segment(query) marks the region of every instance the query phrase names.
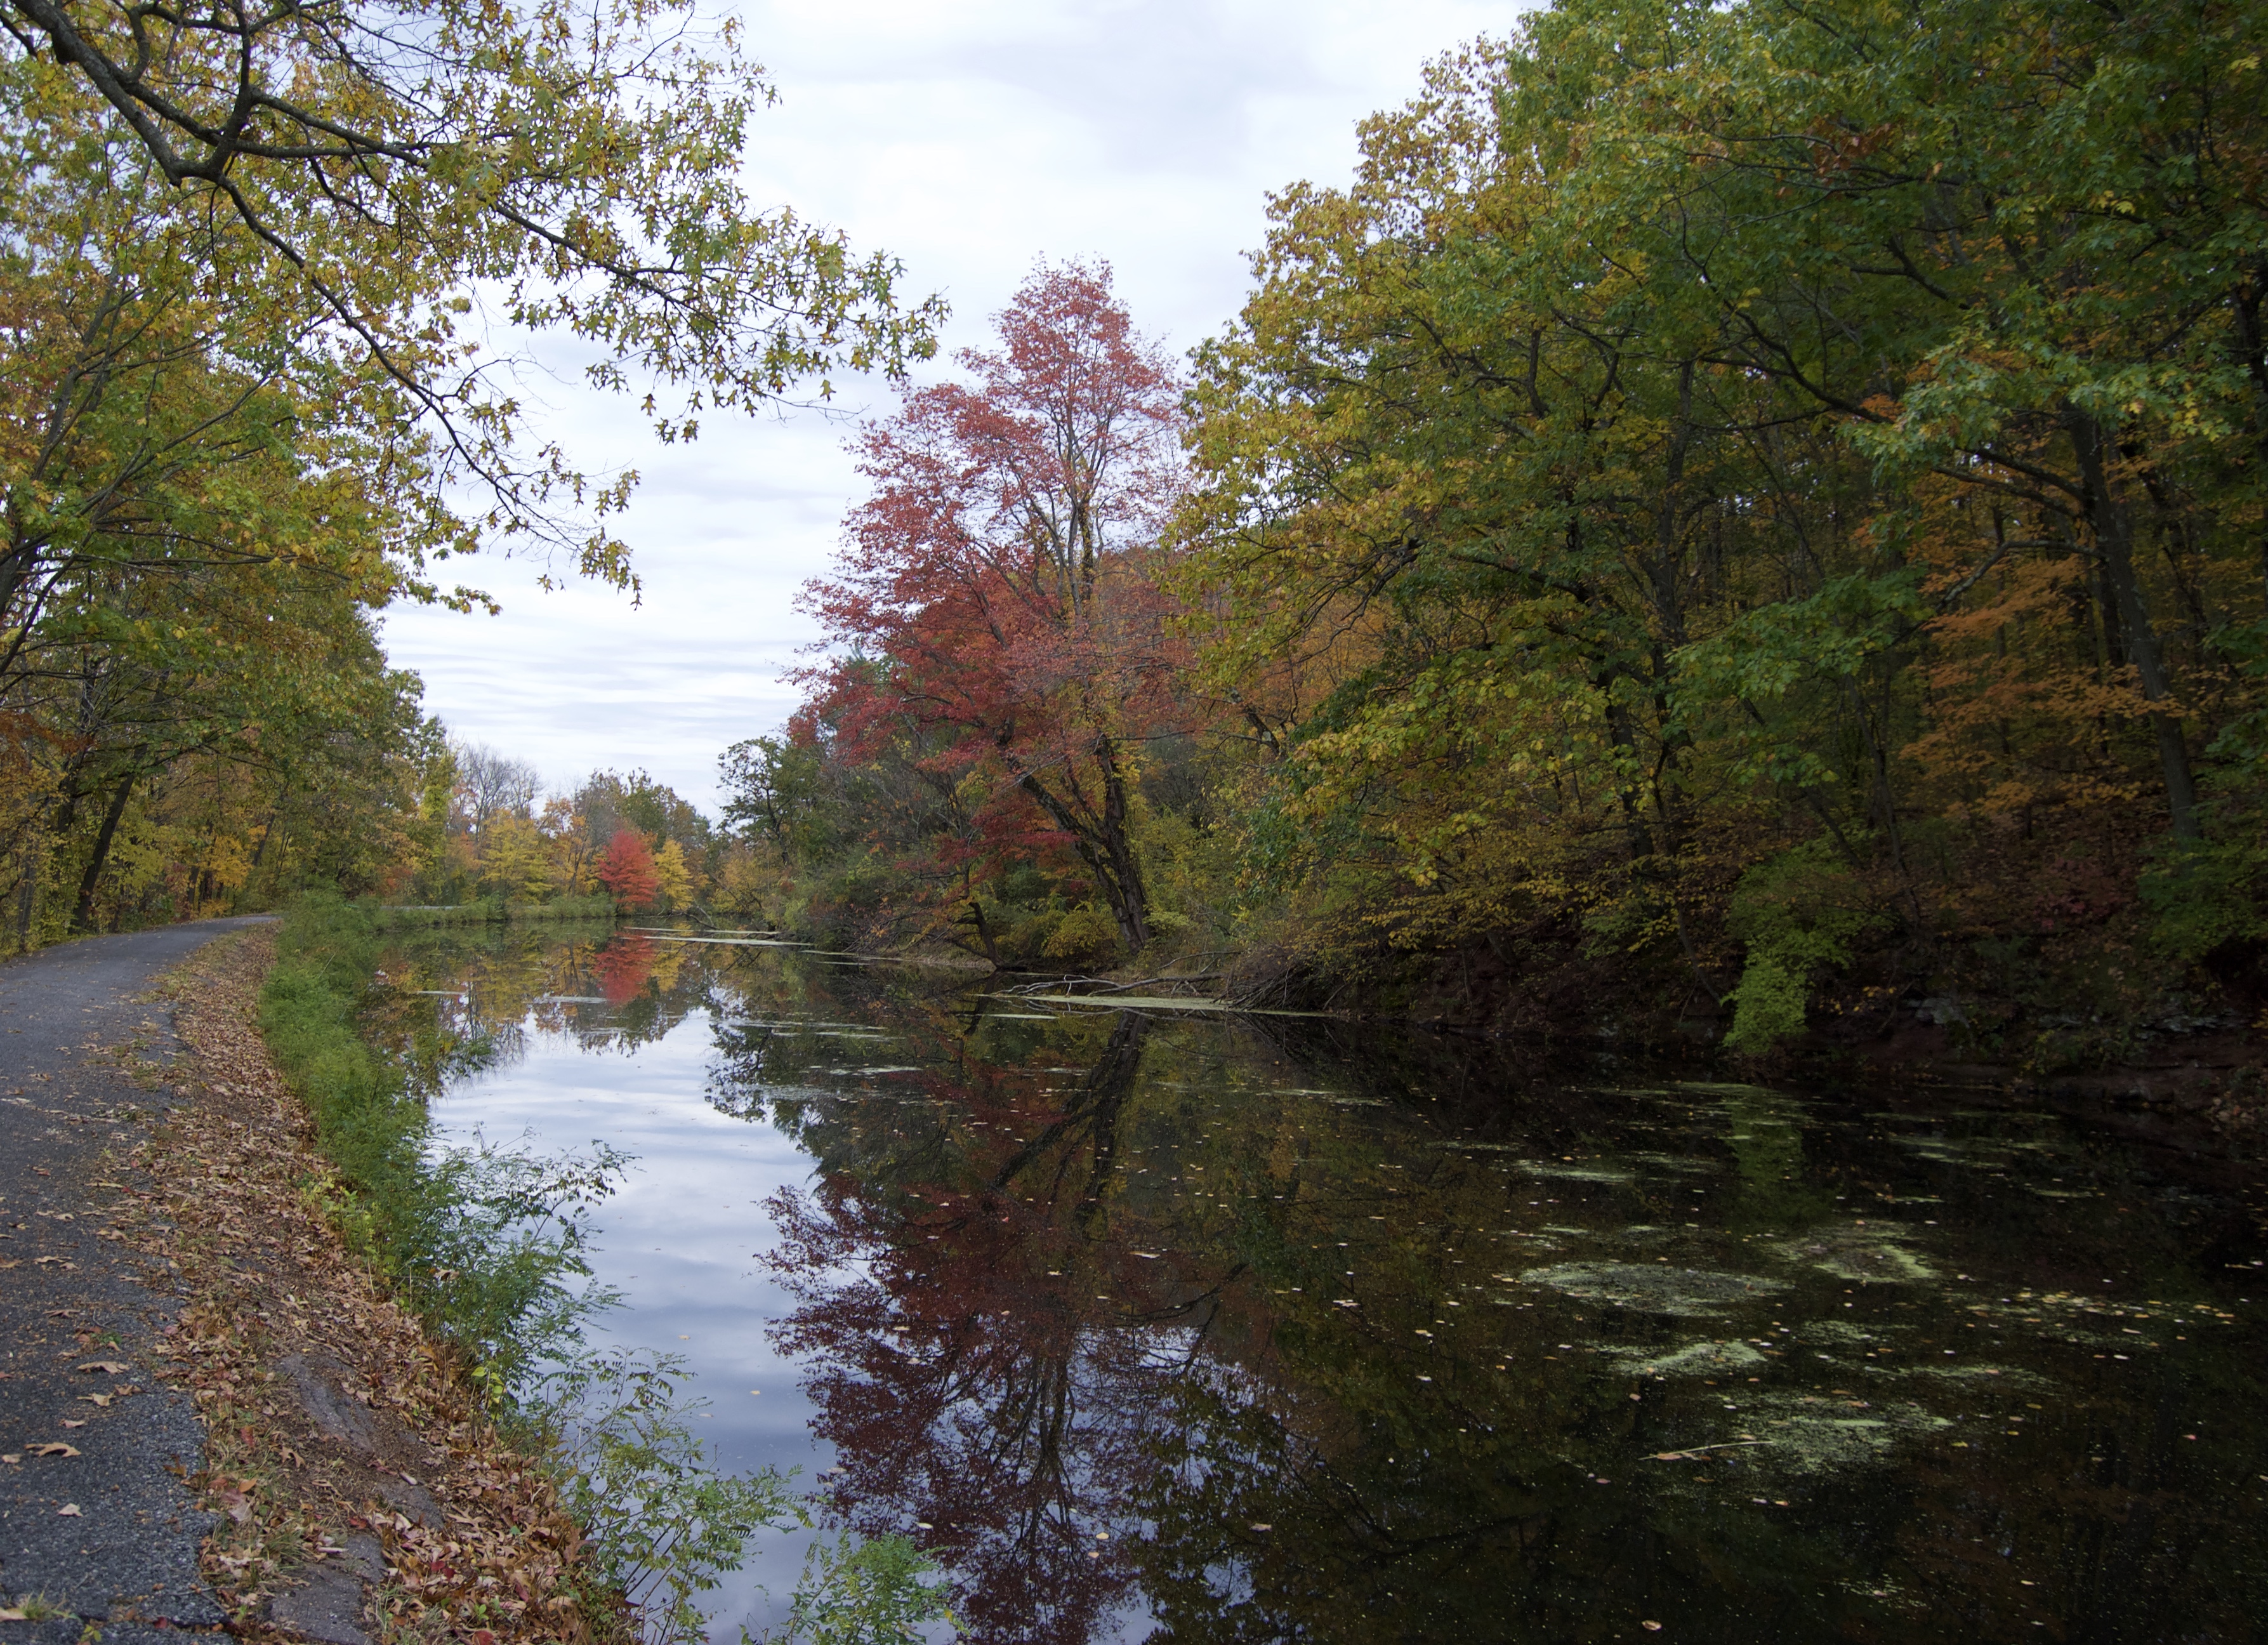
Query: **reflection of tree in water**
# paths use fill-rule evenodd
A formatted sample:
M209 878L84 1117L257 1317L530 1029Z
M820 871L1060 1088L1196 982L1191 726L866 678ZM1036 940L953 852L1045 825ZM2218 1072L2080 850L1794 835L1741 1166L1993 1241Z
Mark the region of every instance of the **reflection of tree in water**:
M593 1049L634 1045L704 1007L718 1025L708 1097L719 1110L776 1125L817 1161L818 1186L772 1206L786 1240L776 1257L800 1305L780 1326L847 1471L829 1481L838 1519L868 1531L910 1530L954 1569L960 1610L980 1640L1071 1642L1155 1629L1178 1641L1631 1638L1636 1616L1674 1615L1683 1639L1918 1637L1911 1619L1962 1614L1980 1638L2014 1637L2043 1564L2066 1572L2066 1631L2098 1638L2243 1636L2251 1545L2174 1488L2207 1452L2167 1426L2174 1413L2259 1411L2257 1369L2231 1345L2128 1394L2102 1391L2062 1435L2032 1414L2021 1469L1990 1447L1898 1449L1884 1466L1776 1476L1791 1510L1754 1502L1771 1464L1733 1451L1688 1465L1646 1458L1761 1420L1748 1401L1770 1388L1803 1421L1859 1420L1832 1392L1852 1372L1771 1340L1764 1322L1846 1318L1852 1284L1765 1255L1860 1191L1929 1197L1943 1271L2003 1261L2011 1242L2041 1246L2096 1282L2129 1260L2189 1272L2183 1251L2146 1252L2137 1217L2107 1223L2079 1200L2013 1199L2007 1185L1763 1093L1603 1087L1437 1038L1296 1020L1171 1023L1137 1016L995 1017L922 977L821 970L779 950L663 950L622 1006L542 1004L531 994L596 994L599 952L590 946L515 984L508 956L477 961L474 1014L512 990ZM1765 1315L1690 1321L1530 1287L1507 1291L1497 1276L1594 1250L1618 1260L1760 1268L1797 1283ZM1776 1366L1755 1389L1639 1376L1632 1361L1703 1339L1754 1336ZM1902 1287L1873 1328L1966 1342L1970 1297ZM1981 1390L1905 1379L1894 1392L1971 1420ZM2051 1376L2095 1363L2087 1348L2040 1347ZM2259 1454L2250 1415L2223 1424L2231 1456Z
M1166 1106L1138 1119L1137 1086L1154 1019L1120 1014L1076 1088L1050 1091L1046 1069L978 1061L963 1037L939 1048L950 1071L905 1081L901 1096L827 1088L802 1041L756 1029L736 1040L711 1093L792 1130L820 1160L820 1186L770 1205L783 1239L772 1259L802 1304L775 1332L782 1350L806 1358L818 1431L841 1453L830 1502L843 1523L869 1534L927 1524L920 1538L954 1574L957 1610L978 1640L1071 1642L1108 1637L1144 1610L1172 1637L1223 1639L1447 1637L1504 1616L1503 1561L1531 1540L1594 1535L1587 1477L1531 1453L1510 1468L1501 1438L1443 1442L1474 1421L1462 1390L1414 1382L1407 1359L1412 1319L1333 1312L1331 1264L1285 1226L1318 1215L1334 1231L1380 1150L1369 1124L1256 1102L1213 1134ZM1187 1168L1235 1191L1205 1201L1272 1208L1233 1211L1126 1175L1159 1126L1187 1132ZM1321 1202L1297 1212L1257 1191L1293 1131ZM1176 1038L1166 1046L1178 1088L1227 1088L1231 1070ZM1266 1262L1313 1299L1287 1317L1256 1293L1248 1261ZM1572 1417L1563 1396L1536 1401L1536 1426L1557 1449ZM1430 1319L1439 1278L1412 1274L1408 1305ZM1266 1059L1264 1044L1225 1033L1206 1044ZM1043 1060L1071 1060L1058 1039Z
M733 997L685 948L600 928L500 926L442 928L398 933L383 953L379 969L385 980L365 1003L364 1024L407 1072L411 1088L430 1099L454 1081L482 1070L512 1066L527 1055L531 1034L568 1036L584 1051L631 1051L666 1035L692 1014Z
M647 937L634 934L616 936L593 956L590 971L604 999L617 1008L644 992L655 969L659 956L659 946Z
M1099 1243L1101 1201L1120 1156L1120 1126L1150 1023L1122 1016L1087 1075L1070 1092L1044 1093L1040 1072L964 1064L949 1081L968 1139L945 1172L827 1169L812 1195L781 1194L770 1206L784 1237L773 1259L802 1303L774 1332L783 1350L810 1358L806 1386L821 1411L815 1425L843 1458L829 1496L843 1521L869 1534L930 1524L922 1539L955 1573L958 1612L978 1640L1085 1641L1137 1583L1128 1488L1152 1463L1171 1389L1211 1318L1212 1290L1184 1286L1161 1295L1140 1258ZM845 1099L827 1127L854 1151L923 1142L927 1106ZM1048 1117L1029 1141L1013 1140L1038 1109Z

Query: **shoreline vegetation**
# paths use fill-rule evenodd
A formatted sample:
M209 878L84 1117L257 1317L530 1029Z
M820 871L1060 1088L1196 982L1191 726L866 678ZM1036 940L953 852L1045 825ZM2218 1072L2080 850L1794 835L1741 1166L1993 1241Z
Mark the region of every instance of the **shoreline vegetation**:
M162 1185L122 1227L136 1248L176 1269L188 1301L166 1353L195 1395L209 1435L202 1499L220 1518L204 1552L204 1572L239 1623L307 1627L313 1604L387 1642L472 1637L603 1645L687 1645L707 1635L698 1598L747 1557L755 1538L811 1522L788 1473L718 1474L689 1427L702 1404L667 1355L593 1353L578 1327L611 1301L581 1283L584 1217L629 1162L615 1154L548 1158L504 1149L435 1149L421 1102L355 1026L384 933L380 920L334 897L297 903L279 926L214 941L167 979L200 1098L151 1139L135 1162ZM814 1554L779 1643L894 1616L904 1627L842 1637L896 1641L944 1612L927 1564L898 1538L844 1539Z
M387 931L506 923L613 922L618 918L614 899L608 895L578 896L567 895L546 902L516 901L499 896L482 898L465 904L416 905L378 903L368 904L368 913L379 929Z

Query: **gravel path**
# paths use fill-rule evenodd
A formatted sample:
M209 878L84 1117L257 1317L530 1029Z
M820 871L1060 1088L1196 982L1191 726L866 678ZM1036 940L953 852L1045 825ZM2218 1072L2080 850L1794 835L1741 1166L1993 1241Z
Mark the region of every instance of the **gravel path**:
M254 921L232 918L72 942L0 966L0 1610L55 1610L45 1620L0 1621L0 1644L67 1645L95 1624L108 1645L154 1645L173 1629L217 1627L224 1614L198 1576L197 1552L211 1520L195 1509L186 1479L202 1467L202 1432L188 1399L158 1383L146 1350L180 1304L168 1287L151 1288L128 1250L101 1236L117 1188L104 1182L103 1152L131 1145L177 1101L161 1073L179 1051L166 1006L137 998L202 943Z

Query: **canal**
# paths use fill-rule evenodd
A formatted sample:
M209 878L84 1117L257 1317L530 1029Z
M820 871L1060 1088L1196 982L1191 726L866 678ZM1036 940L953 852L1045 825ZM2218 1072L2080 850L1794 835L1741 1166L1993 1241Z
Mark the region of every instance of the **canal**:
M1719 1082L1592 1051L1557 1059L1368 1022L1016 997L965 974L862 963L729 933L511 930L403 938L385 960L388 1031L451 1053L427 1062L438 1135L635 1156L595 1219L592 1265L622 1297L593 1334L684 1356L719 1466L794 1468L824 1531L909 1534L948 1575L961 1626L977 1641L2211 1640L2252 1637L2267 1609L2261 1176L2238 1163L1970 1090ZM801 1560L801 1538L781 1535L713 1598L716 1639L778 1620Z

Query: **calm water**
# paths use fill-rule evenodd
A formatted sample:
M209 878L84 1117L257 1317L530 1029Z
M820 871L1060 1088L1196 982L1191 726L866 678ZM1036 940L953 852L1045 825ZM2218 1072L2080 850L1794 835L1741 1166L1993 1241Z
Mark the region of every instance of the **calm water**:
M387 958L401 1009L497 1036L492 1066L446 1083L434 1110L451 1134L621 1147L638 1161L599 1217L598 1272L629 1300L608 1322L621 1339L687 1354L724 1464L799 1466L828 1524L912 1534L953 1575L961 1619L977 1641L2228 1641L2257 1637L2268 1608L2268 1435L2263 1426L2264 1199L2258 1174L1959 1094L1710 1084L1597 1061L1551 1068L1422 1034L1309 1019L1086 1009L984 997L968 978L856 966L776 947L515 935L419 942ZM800 1545L780 1538L718 1604L717 1637L775 1618L800 1567Z

